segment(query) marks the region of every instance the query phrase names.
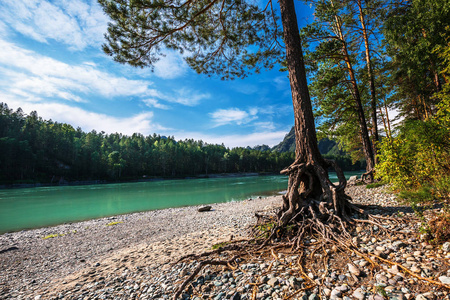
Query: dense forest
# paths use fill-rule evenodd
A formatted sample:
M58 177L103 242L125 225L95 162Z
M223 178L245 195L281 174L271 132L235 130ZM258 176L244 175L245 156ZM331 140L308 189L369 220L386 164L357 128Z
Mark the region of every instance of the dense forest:
M27 115L19 108L15 111L9 108L6 103L0 103L0 181L4 183L37 181L43 183L54 183L84 180L130 180L159 177L168 178L180 178L190 176L204 176L214 173L240 173L244 172L277 173L294 160L294 153L292 149L292 131L286 135L285 140L272 149L266 145L246 148L241 147L230 149L222 145L215 145L189 139L177 142L174 138L157 135L145 136L137 133L130 136L93 131L86 133L79 128L75 129L70 125L42 119L35 111ZM360 163L352 164L348 156L343 153L334 153L336 143L326 139L321 142L324 154L340 160L345 170L359 170L364 167Z
M258 172L278 172L293 161L294 154L290 152L263 151L246 148L227 148L223 145L215 145L189 139L177 142L174 138L156 135L146 136L135 134L128 136L117 133L111 134L93 131L86 133L79 128L75 129L70 125L41 119L35 111L26 116L21 109L13 110L8 108L7 104L0 103L0 180L5 183L17 181L32 181L57 183L61 180L125 180L158 177L170 178L204 175L215 173Z

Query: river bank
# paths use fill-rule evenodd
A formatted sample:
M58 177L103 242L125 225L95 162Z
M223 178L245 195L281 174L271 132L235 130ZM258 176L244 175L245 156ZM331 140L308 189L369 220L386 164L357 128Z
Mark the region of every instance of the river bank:
M0 236L0 298L7 299L166 299L172 295L175 288L193 267L195 263L171 265L181 255L202 252L221 242L246 236L248 228L255 223L254 213L260 211L271 212L282 203L279 196L212 205L213 211L202 213L197 212L197 207L185 207L125 215L26 231L5 234ZM325 277L316 277L318 269L304 271L314 280L318 280L321 284L307 294L299 292L294 299L327 299L386 299L377 297L376 287L391 295L391 299L449 299L444 289L437 289L390 266L381 266L372 273L365 261L351 255L346 259L341 254L333 257ZM449 249L440 249L423 243L413 234L419 224L414 220L412 212L395 201L395 196L383 192L383 188L366 190L364 186L348 187L348 192L356 203L380 205L372 209L374 214L400 212L409 217L410 222L391 229L401 232L404 238L378 239L371 232L361 231L356 240L365 254L377 253L407 266L420 275L448 278ZM293 273L292 256L280 254L278 260L259 258L242 265L240 270L223 272L221 268L207 268L196 283L197 296L218 299L232 298L237 292L242 299L250 299L253 295L253 282L257 281L256 299L276 299L301 288L306 281ZM347 259L372 276L355 277L348 271ZM375 233L379 228L371 228Z
M202 174L195 176L171 177L149 177L145 176L141 178L137 178L113 181L109 180L100 179L96 180L67 180L63 178L60 178L54 182L32 182L4 183L0 183L0 189L12 189L31 188L42 187L65 186L82 186L87 185L110 184L124 183L147 182L157 181L164 180L177 180L194 179L217 178L234 178L238 177L259 176L280 175L277 173L271 173L265 172L261 173L249 172L244 173L222 173L206 174Z

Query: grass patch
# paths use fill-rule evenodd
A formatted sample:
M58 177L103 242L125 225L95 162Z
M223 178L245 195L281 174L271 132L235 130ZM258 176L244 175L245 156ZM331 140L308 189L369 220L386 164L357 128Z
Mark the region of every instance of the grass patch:
M230 241L226 242L219 243L212 245L212 249L215 250L216 250L225 246L231 243Z
M111 222L105 225L108 226L113 226L124 222L120 221L117 221L115 222Z
M375 183L371 183L366 185L366 188L369 189L375 188L386 185L386 183L384 182L377 182Z

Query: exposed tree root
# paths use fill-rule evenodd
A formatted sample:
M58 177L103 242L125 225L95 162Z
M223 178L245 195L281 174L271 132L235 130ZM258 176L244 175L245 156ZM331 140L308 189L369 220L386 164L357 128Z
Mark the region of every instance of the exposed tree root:
M406 273L420 280L425 281L440 287L450 289L450 286L418 275L399 264L372 254L367 255L358 250L358 246L353 243L352 238L356 236L355 232L356 225L367 226L371 231L374 225L379 228L378 234L391 235L397 234L381 225L390 224L394 226L404 222L391 217L370 215L363 207L351 203L349 198L344 192L346 181L341 170L333 161L324 160L324 166L314 163L295 163L281 172L289 175L289 181L287 193L283 197L283 204L279 212L274 216L256 214L259 223L253 229L254 238L248 240L234 241L217 250L194 256L187 256L179 260L190 259L199 259L219 255L232 258L226 259L208 259L200 262L196 268L177 290L173 299L177 298L190 281L207 265L220 265L233 269L238 268L237 258L250 261L260 257L267 256L272 257L272 262L265 273L271 270L273 262L279 259L276 250L281 250L291 254L299 254L299 259L293 268L308 282L307 286L298 289L290 295L285 295L285 299L291 299L301 292L315 287L319 284L310 278L304 271L305 266L313 264L320 252L324 252L323 261L324 268L328 273L329 252L353 253L369 262L372 270L380 267L376 260L399 267ZM331 182L326 171L328 167L333 167L338 175L339 181L337 185ZM259 283L252 282L253 288L252 298L256 297ZM309 242L314 238L317 242Z
M201 261L195 270L193 270L192 274L185 280L177 290L174 295L173 299L176 300L184 289L195 277L202 269L204 266L209 265L220 265L230 267L228 268L233 269L237 268L233 266L232 265L239 256L240 255L235 255L234 257L229 260L225 261L219 260L209 260Z
M368 183L372 183L374 180L374 170L372 170L374 169L370 170L364 173L361 178L363 182Z

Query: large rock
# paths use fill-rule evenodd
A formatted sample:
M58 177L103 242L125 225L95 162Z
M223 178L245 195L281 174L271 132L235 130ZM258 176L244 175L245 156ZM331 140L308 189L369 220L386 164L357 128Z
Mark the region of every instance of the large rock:
M209 211L213 208L210 206L204 206L199 208L198 207L198 212L204 212Z

